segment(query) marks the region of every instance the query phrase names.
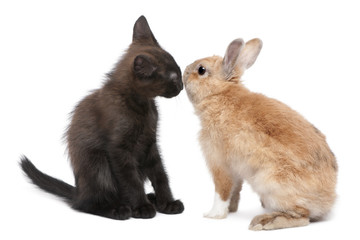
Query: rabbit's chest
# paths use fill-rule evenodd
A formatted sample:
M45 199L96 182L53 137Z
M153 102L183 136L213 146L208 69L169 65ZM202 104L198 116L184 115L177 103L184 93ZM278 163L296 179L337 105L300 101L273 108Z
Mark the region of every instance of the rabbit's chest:
M221 149L230 154L240 155L248 155L257 144L257 138L254 134L254 130L252 129L251 125L246 122L239 119L230 119L229 116L225 116L221 114L210 116L202 121L202 129L200 133L200 138L206 141L214 147Z

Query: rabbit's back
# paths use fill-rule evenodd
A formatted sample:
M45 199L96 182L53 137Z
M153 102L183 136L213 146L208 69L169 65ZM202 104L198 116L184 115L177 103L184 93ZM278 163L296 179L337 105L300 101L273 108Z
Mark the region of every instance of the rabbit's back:
M200 117L205 131L212 129L209 134L219 138L220 143L230 149L235 149L240 146L240 142L248 144L255 144L255 146L249 146L252 152L260 147L267 148L271 151L278 149L286 149L287 152L291 152L298 158L302 159L311 165L327 163L336 170L337 166L334 156L328 146L324 135L314 126L298 113L279 101L260 94L250 92L241 86L238 86L229 88L221 94L209 98L202 102L202 108Z

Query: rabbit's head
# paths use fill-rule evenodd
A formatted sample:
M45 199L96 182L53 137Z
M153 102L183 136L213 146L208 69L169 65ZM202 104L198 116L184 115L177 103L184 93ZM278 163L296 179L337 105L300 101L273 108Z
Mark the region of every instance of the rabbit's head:
M188 96L193 103L198 103L204 98L211 95L216 94L223 90L231 84L238 84L242 75L246 69L253 65L262 47L262 41L259 39L253 39L245 43L242 39L236 39L230 43L226 51L224 58L216 56L200 59L191 64L186 67L183 77L183 81L185 85Z

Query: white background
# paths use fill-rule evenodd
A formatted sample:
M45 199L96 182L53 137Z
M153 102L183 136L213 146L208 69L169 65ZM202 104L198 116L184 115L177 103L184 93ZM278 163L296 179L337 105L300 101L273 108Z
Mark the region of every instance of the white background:
M0 0L0 135L1 239L74 239L78 236L82 239L210 239L258 239L271 238L312 239L347 236L350 240L360 237L357 229L359 210L359 137L360 131L359 102L360 8L356 1L216 1L127 1L6 1ZM337 157L339 168L337 192L339 196L333 211L325 221L313 223L306 227L266 232L252 232L247 229L252 217L263 212L258 198L248 185L244 186L239 211L223 220L204 219L201 215L211 208L214 188L197 140L199 122L184 91L174 99L158 99L160 118L159 140L163 158L171 181L171 187L176 198L180 198L185 203L185 213L174 216L159 214L152 220L132 219L128 221L114 221L74 211L59 199L41 191L29 184L17 165L21 154L26 154L40 170L73 184L73 177L62 140L63 133L69 122L69 115L76 103L92 90L100 87L107 74L131 42L133 25L138 17L143 13L146 17L159 43L174 56L182 70L196 59L216 54L223 55L227 46L233 39L240 37L248 40L257 36L263 40L264 46L257 61L243 77L244 83L249 89L283 101L302 114L326 135L330 146Z

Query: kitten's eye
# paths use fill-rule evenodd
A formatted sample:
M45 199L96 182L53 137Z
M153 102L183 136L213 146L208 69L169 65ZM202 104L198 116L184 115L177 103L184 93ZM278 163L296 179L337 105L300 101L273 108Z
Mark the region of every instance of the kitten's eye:
M198 69L198 74L200 75L204 75L206 71L206 70L207 69L202 66L201 65Z

